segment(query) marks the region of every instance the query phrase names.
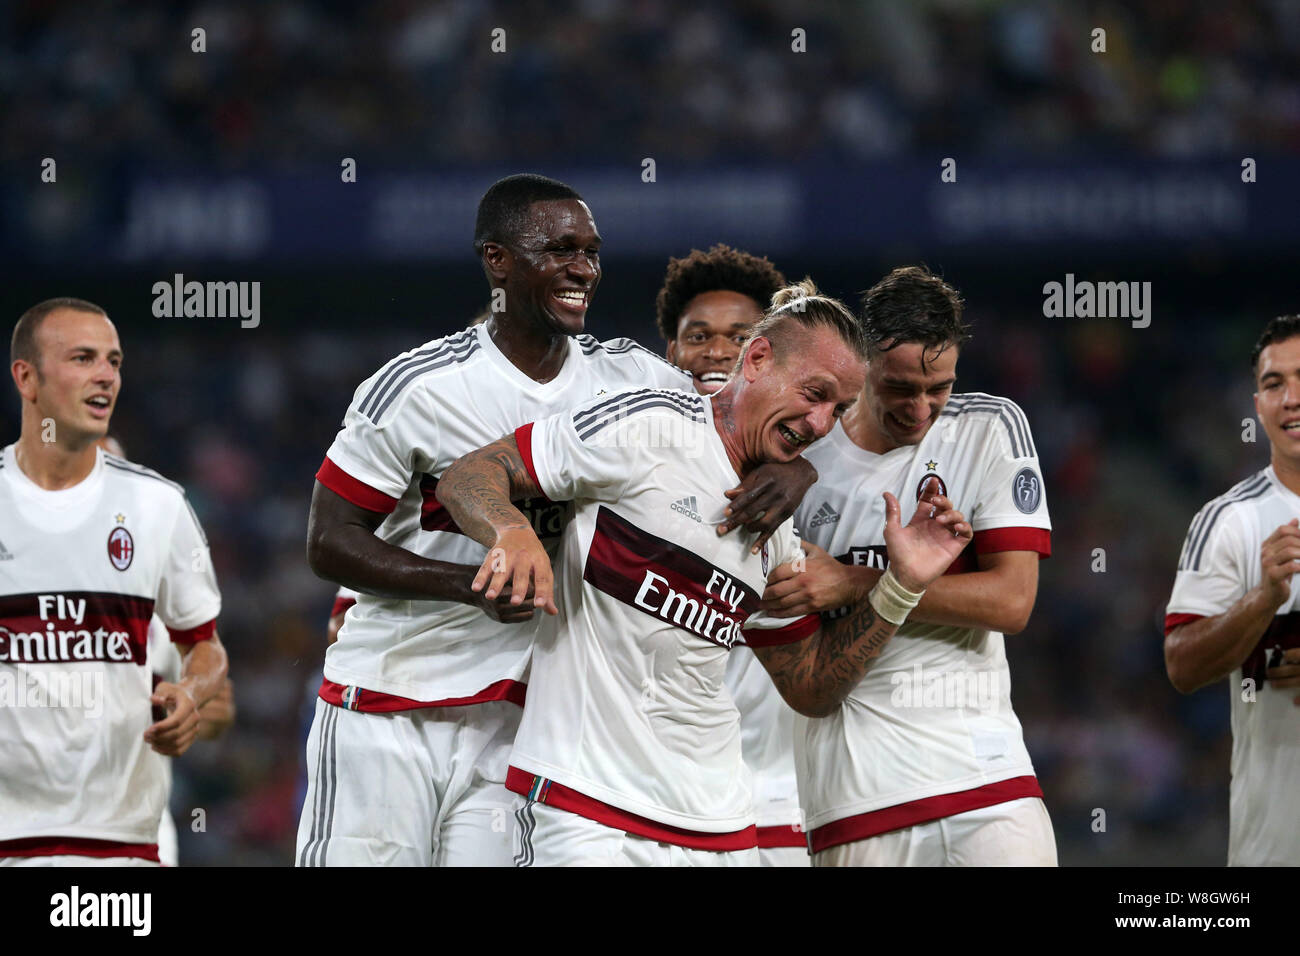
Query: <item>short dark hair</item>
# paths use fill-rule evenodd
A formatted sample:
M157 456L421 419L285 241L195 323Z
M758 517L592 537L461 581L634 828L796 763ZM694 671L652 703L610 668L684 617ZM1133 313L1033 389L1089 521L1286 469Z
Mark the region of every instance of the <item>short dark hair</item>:
M730 291L747 296L755 301L760 311L767 309L773 296L787 284L784 275L767 259L717 243L706 252L694 248L685 258L670 258L664 282L656 298L656 320L662 336L668 343L676 339L678 323L688 304L698 295L712 291Z
M57 297L45 300L31 307L20 316L14 328L11 340L11 362L18 360L26 361L39 368L40 356L36 340L38 330L48 315L60 309L65 309L96 314L107 317L107 313L102 307L82 299L70 297Z
M820 293L810 277L783 288L772 297L771 305L760 320L751 329L734 368L739 371L750 343L758 337L767 338L771 344L775 358L783 363L789 355L798 352L806 337L805 333L820 326L831 328L864 362L868 357L867 344L859 321L845 304L838 300Z
M527 173L508 176L493 184L482 197L478 206L474 240L474 251L481 255L484 242L508 244L517 236L523 217L533 203L556 200L582 200L581 196L567 184L538 174Z
M1271 344L1281 342L1300 335L1300 315L1290 314L1276 317L1270 320L1251 351L1251 372L1257 374L1258 370L1258 362L1264 348Z
M962 322L963 301L956 289L921 265L895 268L863 294L861 302L863 331L872 357L902 344L920 343L925 351L936 350L941 352L951 346L962 347L970 338L970 327Z

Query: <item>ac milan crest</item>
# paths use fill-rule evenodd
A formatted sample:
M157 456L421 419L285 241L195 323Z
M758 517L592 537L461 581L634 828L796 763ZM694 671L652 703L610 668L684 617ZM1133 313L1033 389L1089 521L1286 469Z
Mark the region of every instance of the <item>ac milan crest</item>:
M763 575L766 577L769 570L769 555L767 543L765 542L761 549L761 563Z
M132 536L126 528L120 526L114 528L108 537L107 548L109 558L114 567L121 572L127 570L131 564L134 556L134 544Z
M944 480L937 473L927 473L921 477L916 489L916 497L919 502L924 489L928 481L933 478L938 482L940 495L947 497L948 493Z

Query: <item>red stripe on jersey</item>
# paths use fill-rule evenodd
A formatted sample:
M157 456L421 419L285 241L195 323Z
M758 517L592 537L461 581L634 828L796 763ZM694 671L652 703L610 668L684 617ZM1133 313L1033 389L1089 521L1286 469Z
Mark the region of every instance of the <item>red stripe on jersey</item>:
M355 598L336 596L330 613L330 617L334 617L347 611L347 609L357 603Z
M133 844L114 841L80 838L54 837L35 837L0 841L0 857L32 857L66 855L100 858L132 858L159 862L158 844Z
M420 701L360 688L354 706L346 708L369 713L385 713L439 707L457 707L506 700L523 708L526 695L526 684L505 678L468 697L443 699L431 701ZM322 683L319 693L321 699L334 706L345 707L344 696L349 687L326 679Z
M791 623L782 627L773 629L753 628L744 630L745 643L751 647L768 647L794 643L805 639L817 630L821 623L820 614L811 614L795 620Z
M398 499L384 493L353 477L336 465L326 456L315 477L321 484L358 507L378 513L389 514L397 507Z
M530 422L516 429L514 434L522 463L534 485L545 494L535 470L532 446L532 435L534 424Z
M175 629L168 627L168 631L172 642L179 643L192 643L211 639L215 635L216 619L190 629Z
M770 826L757 828L757 838L759 849L791 847L807 848L807 836L805 832L792 826Z
M146 659L148 629L154 606L152 599L107 592L29 593L0 597L0 663L74 663L88 660L143 665Z
M570 812L623 832L687 848L723 852L749 849L757 846L757 826L751 826L742 830L722 833L699 832L671 826L625 811L552 781L548 781L540 803ZM506 788L527 798L538 777L511 765L508 770Z
M1037 553L1043 558L1050 557L1051 551L1050 531L1041 528L1021 527L1003 527L974 532L974 543L978 554L987 554L1010 551L1032 551Z
M1176 628L1186 623L1201 619L1203 615L1184 613L1166 614L1164 625L1164 633L1167 636Z
M459 534L463 534L462 530L436 496L437 477L426 474L421 480L419 486L422 498L421 507L421 529L428 531L441 531Z
M1246 660L1242 663L1243 677L1253 679L1259 687L1267 680L1266 672L1271 652L1275 649L1284 650L1300 647L1300 613L1277 614Z
M1023 798L1044 796L1035 775L1024 775L958 792L927 797L837 820L817 828L810 834L811 852L815 854L831 847L869 838L884 833Z
M615 599L663 623L673 625L720 646L731 647L739 636L739 627L758 607L760 596L734 577L689 551L640 529L603 505L599 509L584 572L584 581Z

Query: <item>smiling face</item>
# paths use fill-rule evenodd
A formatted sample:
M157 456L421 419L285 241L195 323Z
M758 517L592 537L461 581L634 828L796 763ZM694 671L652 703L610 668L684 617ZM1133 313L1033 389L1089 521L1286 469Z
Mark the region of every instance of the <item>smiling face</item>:
M505 269L506 311L511 317L529 320L551 331L570 336L583 332L586 312L601 276L599 253L601 240L590 211L584 202L577 200L551 200L531 204L516 234L508 245L509 257L501 261Z
M1266 345L1260 354L1256 372L1257 390L1254 397L1256 412L1272 445L1273 457L1288 463L1294 468L1300 468L1300 337L1294 337Z
M731 373L749 330L762 316L762 309L750 296L728 290L715 290L699 294L690 300L678 320L676 337L667 345L667 359L691 374L695 387L701 394L712 394L721 388Z
M917 444L925 437L949 399L956 378L955 371L959 350L951 345L939 353L918 343L905 343L879 353L869 362L862 412L869 414L872 429L885 448Z
M35 366L27 362L15 362L15 377L23 398L33 403L40 420L53 419L59 444L74 448L96 441L106 434L121 384L122 351L115 327L106 316L62 307L50 313L35 331L39 357Z
M798 346L782 357L774 357L770 341L757 337L747 350L741 372L746 384L735 406L744 417L745 444L752 462L788 462L799 456L812 442L827 435L838 419L853 405L863 387L865 375L864 363L833 329L821 325L800 335Z

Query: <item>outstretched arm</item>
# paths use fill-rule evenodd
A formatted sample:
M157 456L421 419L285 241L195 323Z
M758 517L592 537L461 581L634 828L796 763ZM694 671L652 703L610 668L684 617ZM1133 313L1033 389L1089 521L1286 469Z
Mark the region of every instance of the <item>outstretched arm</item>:
M781 694L790 706L807 717L822 717L831 715L867 671L871 663L922 597L926 587L943 573L974 535L969 524L946 497L932 493L923 499L906 527L901 526L899 502L886 491L886 540L891 566L864 601L857 602L844 617L825 623L810 637L797 643L770 647L755 647L755 654L768 671Z
M553 575L549 558L527 519L512 503L512 498L546 497L544 491L533 481L521 457L515 437L510 435L460 458L443 474L438 486L438 498L465 534L489 548L489 552L470 586L474 592L482 591L486 585L485 597L492 600L508 584L511 590L510 604L521 604L531 593L534 606L553 614L558 613L553 600Z

